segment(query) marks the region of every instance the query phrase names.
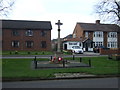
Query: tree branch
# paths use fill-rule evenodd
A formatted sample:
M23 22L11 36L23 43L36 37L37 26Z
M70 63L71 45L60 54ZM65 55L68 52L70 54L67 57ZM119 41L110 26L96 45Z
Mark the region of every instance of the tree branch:
M109 22L109 17L111 21L113 20L111 19L115 19L113 21L114 21L118 22L116 21L120 20L120 3L119 5L120 1L119 3L115 0L102 0L104 1L99 0L102 2L99 2L95 7L97 8L95 9L97 14L101 17L102 17L102 19L106 19L106 22L108 20ZM118 24L120 24L119 22ZM103 17L104 17L105 18L103 18Z
M7 1L1 0L0 3L0 15L5 16L3 15L7 16L7 15L10 11L12 7L13 6L15 1L14 0L10 0L9 2L6 0Z

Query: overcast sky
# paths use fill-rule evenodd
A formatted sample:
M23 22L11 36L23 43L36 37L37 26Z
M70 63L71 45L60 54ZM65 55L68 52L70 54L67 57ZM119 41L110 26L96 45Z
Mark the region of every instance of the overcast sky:
M52 34L51 38L53 39L57 38L57 26L55 24L58 20L62 20L60 21L64 24L61 27L61 38L62 38L68 35L68 34L72 34L76 24L78 22L94 23L96 19L98 19L94 14L94 5L100 0L16 0L15 4L13 8L12 12L7 19L24 20L29 20L46 21L51 21L52 25L52 29L53 27L51 34Z

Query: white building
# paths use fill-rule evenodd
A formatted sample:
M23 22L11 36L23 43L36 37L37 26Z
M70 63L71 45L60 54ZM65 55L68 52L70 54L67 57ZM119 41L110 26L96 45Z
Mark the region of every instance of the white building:
M82 40L81 42L79 38L70 38L72 39L68 39L64 40L63 45L63 49L66 50L71 50L73 46L80 46L82 49L83 45Z

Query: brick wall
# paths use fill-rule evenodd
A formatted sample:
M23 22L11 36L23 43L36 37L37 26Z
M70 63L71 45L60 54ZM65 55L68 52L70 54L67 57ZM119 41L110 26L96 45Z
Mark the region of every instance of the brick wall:
M100 49L100 54L103 55L116 54L120 54L120 48L118 49L110 49L106 50L104 49Z
M103 44L106 48L107 46L107 41L108 43L107 38L107 32L103 32L104 40L103 39Z
M93 32L89 32L88 31L90 40L93 40Z
M79 24L76 24L75 28L73 32L73 36L75 33L76 37L77 38L83 37L83 29L81 28Z
M40 33L42 30L33 30L33 36L26 36L25 34L26 30L18 30L20 35L18 36L13 36L12 34L12 30L8 29L4 29L2 33L2 41L3 41L2 45L2 49L5 51L15 51L13 50L22 51L51 51L51 30L46 30L47 33L46 36L41 36ZM15 41L13 40L18 40L20 44L21 45L17 48L12 47L12 41ZM28 41L29 41L29 40L34 42L34 44L32 48L28 48L26 47L26 43L24 42ZM42 41L46 41L47 45L47 47L45 48L41 48L40 44L41 42Z

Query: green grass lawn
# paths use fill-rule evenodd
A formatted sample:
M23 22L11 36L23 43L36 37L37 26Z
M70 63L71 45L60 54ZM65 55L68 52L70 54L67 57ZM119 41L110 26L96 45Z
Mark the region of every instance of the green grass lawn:
M91 59L92 61L92 67L90 68L87 67L83 68L85 67L74 68L52 69L36 69L38 70L31 69L31 61L34 59L3 59L2 62L2 77L5 78L27 78L25 77L33 78L37 77L41 78L45 78L54 77L54 73L78 73L78 72L91 74L100 75L116 75L120 74L120 72L117 71L120 69L120 67L118 70L118 64L120 64L120 61L110 60L107 59L107 57L95 57L87 58L89 57L85 57L81 59L83 59L83 62L87 63L88 61L86 60ZM43 60L49 60L47 59L40 59ZM66 58L67 60L72 58ZM78 59L79 61L79 58L75 58Z
M2 59L0 59L0 77L2 77Z

